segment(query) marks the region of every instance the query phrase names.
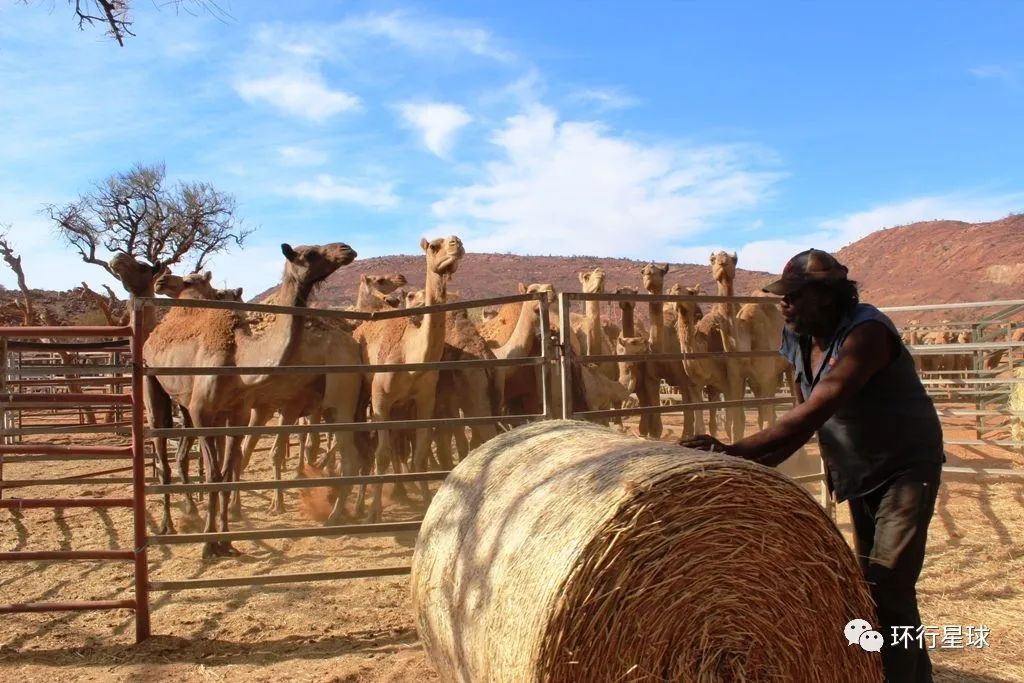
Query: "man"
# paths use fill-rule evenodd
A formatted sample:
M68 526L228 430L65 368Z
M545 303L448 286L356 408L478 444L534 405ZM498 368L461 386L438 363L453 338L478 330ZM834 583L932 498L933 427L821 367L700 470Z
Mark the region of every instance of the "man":
M682 446L724 453L772 466L782 463L817 432L821 454L827 467L829 486L838 503L848 499L855 533L855 549L878 611L879 629L887 642L881 654L888 682L932 681L928 650L917 647L891 647L893 626L911 626L914 634L920 623L915 586L923 564L927 530L933 512L944 457L941 428L935 408L919 380L912 359L891 320L872 306L860 303L856 283L847 279L847 269L827 252L813 249L796 254L786 265L781 278L763 289L781 296L785 326L780 352L794 365L793 388L798 405L781 417L776 425L727 446L707 435L681 439Z

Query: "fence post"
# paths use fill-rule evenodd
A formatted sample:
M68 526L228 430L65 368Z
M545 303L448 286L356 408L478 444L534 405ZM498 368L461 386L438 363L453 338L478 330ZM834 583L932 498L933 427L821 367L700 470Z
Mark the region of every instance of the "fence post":
M148 575L146 513L145 502L144 403L144 366L143 351L147 332L144 327L144 317L143 304L135 301L132 312L132 332L130 342L131 349L132 439L133 515L135 594L136 642L141 642L150 636L149 588Z
M559 318L559 339L561 350L561 357L560 372L561 378L560 385L561 391L562 419L571 419L573 414L572 385L571 367L572 355L570 337L571 333L570 316L570 303L565 292L560 292L558 296Z
M541 356L543 360L541 367L541 384L543 413L546 419L554 419L554 406L551 394L552 355L551 351L549 307L550 303L547 292L541 292L538 302L540 317L540 330Z
M7 388L6 384L7 372L7 337L0 337L0 392L6 392ZM0 444L7 444L7 410L0 405ZM4 453L0 453L0 482L3 482ZM3 488L0 486L0 499L3 495Z

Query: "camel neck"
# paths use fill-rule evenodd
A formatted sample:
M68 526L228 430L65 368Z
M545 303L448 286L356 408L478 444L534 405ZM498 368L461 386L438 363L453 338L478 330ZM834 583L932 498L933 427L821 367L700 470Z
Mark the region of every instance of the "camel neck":
M289 360L298 344L303 326L303 317L290 314L274 314L272 322L267 329L256 337L244 335L240 332L236 332L236 364L243 366L278 366L291 364ZM296 307L306 307L312 286L302 286L293 279L286 275L277 293L276 305ZM268 381L273 376L267 375L244 375L239 377L243 383L250 386Z
M539 326L540 314L538 302L527 301L523 302L517 322L511 336L502 346L495 350L495 356L501 358L516 358L528 355L532 347Z
M440 360L443 350L445 331L445 321L447 312L427 312L420 327L420 334L425 335L425 340L422 346L424 351L422 362L431 362ZM424 307L447 303L447 276L438 274L428 268L426 276L424 295Z
M622 329L621 333L623 337L631 337L635 336L634 305L621 306L622 314Z
M664 308L662 302L651 302L648 304L651 323L649 338L652 353L660 353L663 349L663 336ZM649 294L662 295L662 288L659 287L649 290Z

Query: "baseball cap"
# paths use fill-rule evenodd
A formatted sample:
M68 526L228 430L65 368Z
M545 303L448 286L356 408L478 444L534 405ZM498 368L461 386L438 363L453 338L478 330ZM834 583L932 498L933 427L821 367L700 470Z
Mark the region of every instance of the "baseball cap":
M799 253L790 259L785 266L780 278L764 287L762 291L778 295L785 295L791 293L812 282L833 282L846 280L848 270L827 252L812 248Z

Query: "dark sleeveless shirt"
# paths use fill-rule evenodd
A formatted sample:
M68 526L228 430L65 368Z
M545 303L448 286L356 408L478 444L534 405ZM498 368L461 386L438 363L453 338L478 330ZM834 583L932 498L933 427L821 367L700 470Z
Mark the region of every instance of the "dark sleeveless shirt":
M840 358L842 343L857 325L870 321L881 322L890 331L898 345L898 355L891 363L880 370L818 430L820 450L829 472L831 486L839 501L866 495L900 473L917 466L944 463L941 425L932 401L927 395L917 373L911 356L892 321L875 307L867 304L859 304L842 318L823 356L821 369L816 377L808 366L811 340L808 335L799 336L785 328L780 353L794 365L794 378L806 399L810 397L819 380L826 375Z

